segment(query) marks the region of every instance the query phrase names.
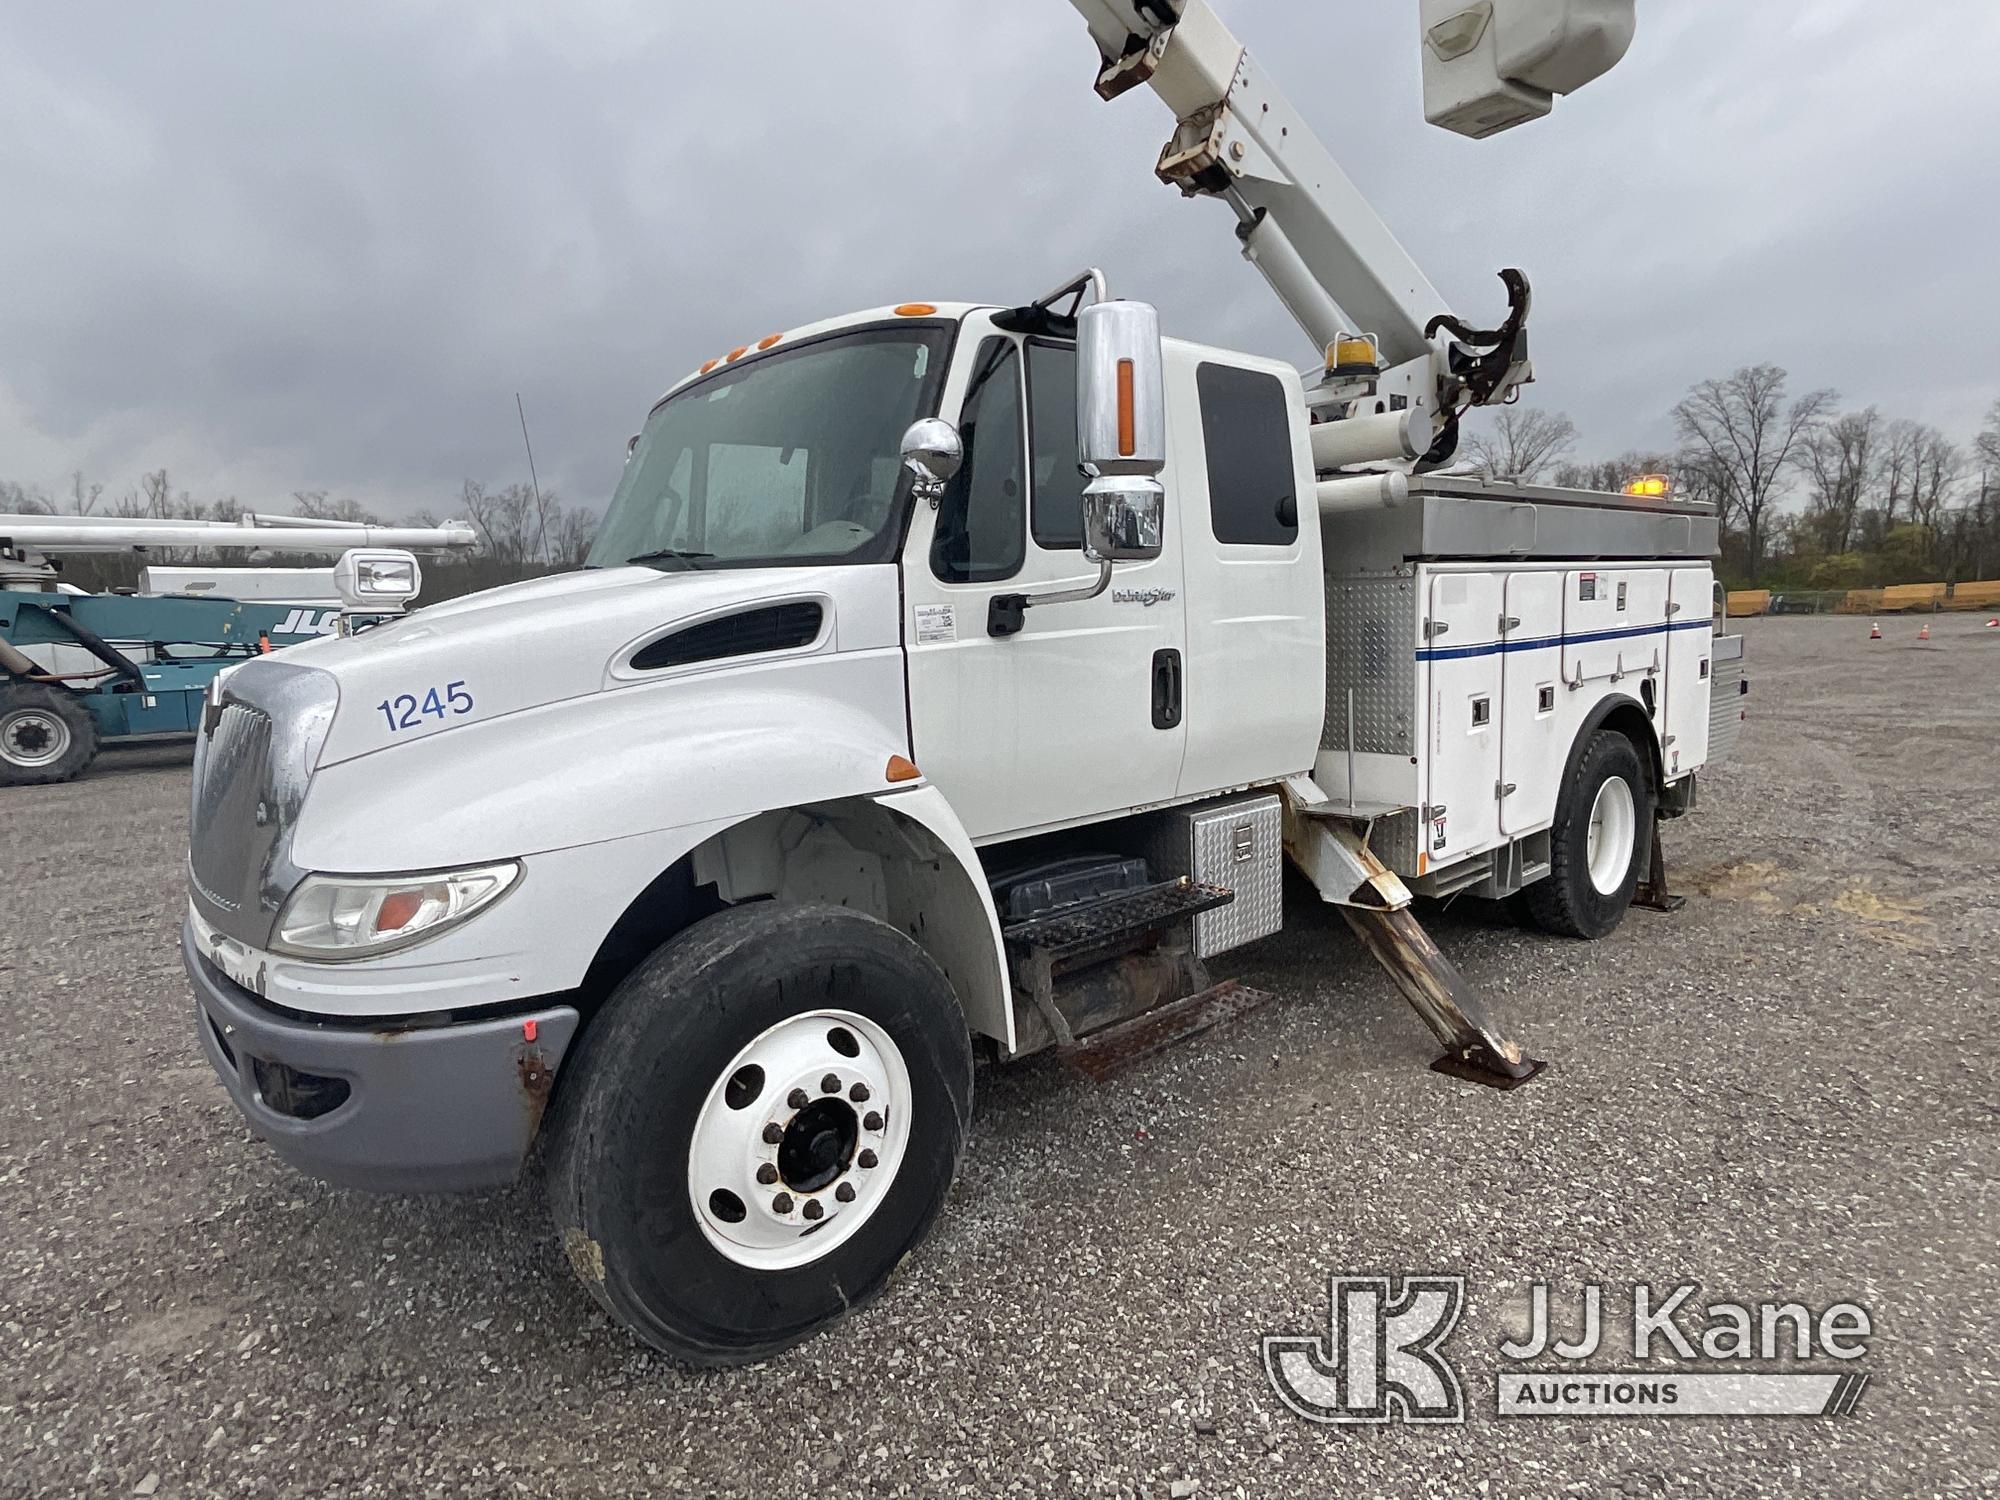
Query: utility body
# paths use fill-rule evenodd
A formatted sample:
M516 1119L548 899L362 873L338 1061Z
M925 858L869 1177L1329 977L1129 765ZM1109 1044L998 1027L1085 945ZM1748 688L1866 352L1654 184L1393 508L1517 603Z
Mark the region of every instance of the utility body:
M1673 501L1538 489L1439 473L1467 408L1504 398L1526 379L1526 280L1511 277L1508 322L1485 334L1452 319L1205 4L1079 5L1099 42L1101 93L1151 80L1181 121L1161 173L1193 195L1222 197L1323 356L1310 368L1169 338L1093 271L1026 305L904 303L784 331L705 363L651 408L586 570L433 606L358 637L309 643L235 668L208 695L195 762L185 948L203 1047L252 1125L301 1168L345 1184L402 1190L504 1183L538 1152L565 1248L584 1285L645 1339L690 1361L754 1359L806 1336L879 1287L938 1211L969 1121L974 1049L1004 1061L1053 1047L1090 1073L1240 1011L1260 997L1208 975L1208 959L1279 929L1286 859L1347 918L1466 1074L1509 1085L1534 1071L1415 922L1412 895L1518 896L1549 931L1601 937L1658 876L1654 820L1684 812L1735 725L1740 649L1712 628L1714 515ZM1518 0L1556 33L1617 54L1587 22L1607 6ZM1516 98L1499 73L1446 99ZM1234 151L1241 118L1285 124ZM1343 321L1342 294L1390 332Z

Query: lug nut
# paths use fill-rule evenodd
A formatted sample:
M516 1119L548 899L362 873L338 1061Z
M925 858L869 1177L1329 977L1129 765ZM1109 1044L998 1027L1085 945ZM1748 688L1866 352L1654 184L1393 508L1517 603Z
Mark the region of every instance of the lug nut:
M806 1219L816 1221L823 1217L824 1211L822 1204L817 1199L809 1199L803 1206L803 1215Z
M851 1203L856 1198L856 1193L852 1183L842 1182L836 1188L836 1198L842 1203Z
M862 1150L857 1157L857 1165L863 1169L872 1169L878 1165L878 1155L872 1150Z
M775 1145L781 1143L784 1133L782 1127L775 1122L770 1122L763 1128L762 1139L767 1144Z
M794 1088L788 1096L787 1103L793 1110L803 1109L810 1101L809 1097L803 1089Z
M771 1206L774 1213L781 1215L789 1215L793 1208L793 1201L789 1194L780 1193L773 1198Z
M882 1116L879 1112L871 1111L864 1116L863 1127L871 1132L879 1132L883 1129L884 1121Z
M763 1185L774 1185L778 1180L779 1176L778 1169L772 1163L763 1163L757 1170L756 1176L759 1183Z
M865 1103L871 1096L868 1086L862 1082L856 1082L850 1090L849 1095L854 1103Z
M821 1086L823 1092L829 1094L837 1094L840 1090L841 1085L839 1077L835 1074L830 1073L823 1076Z

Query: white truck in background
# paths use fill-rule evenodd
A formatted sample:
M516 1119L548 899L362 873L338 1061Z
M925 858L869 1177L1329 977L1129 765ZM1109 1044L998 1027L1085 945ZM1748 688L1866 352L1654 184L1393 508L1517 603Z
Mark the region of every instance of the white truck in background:
M340 1183L405 1191L504 1184L538 1154L568 1259L592 1294L645 1341L693 1363L741 1363L796 1343L874 1293L937 1215L969 1124L975 1047L1005 1061L1053 1047L1091 1071L1233 1013L1258 997L1205 972L1208 958L1278 929L1286 858L1341 912L1448 1048L1439 1066L1507 1086L1537 1066L1495 1026L1413 918L1412 895L1520 896L1542 927L1586 939L1610 932L1642 886L1661 896L1654 820L1684 812L1736 722L1740 648L1711 625L1713 514L1680 503L1441 477L1467 409L1507 399L1528 377L1526 279L1508 272L1509 317L1487 333L1459 322L1204 0L1075 0L1099 48L1101 94L1149 83L1179 121L1160 175L1234 209L1244 248L1325 356L1310 369L1161 337L1151 307L1112 299L1094 271L1025 306L907 302L768 335L703 364L651 408L586 571L454 600L356 638L310 643L236 669L211 693L195 763L185 949L202 1046L253 1127L298 1167ZM1468 135L1514 124L1617 62L1632 34L1632 0L1422 0L1428 111Z

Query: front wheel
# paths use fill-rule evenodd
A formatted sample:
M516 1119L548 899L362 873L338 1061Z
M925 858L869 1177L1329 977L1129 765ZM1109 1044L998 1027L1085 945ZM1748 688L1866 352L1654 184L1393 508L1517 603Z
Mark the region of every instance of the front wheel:
M1651 850L1655 804L1638 747L1622 733L1603 729L1592 736L1573 760L1559 795L1551 839L1551 874L1523 892L1529 917L1545 932L1585 939L1603 938L1618 926L1629 906Z
M52 784L72 780L92 762L99 746L96 725L88 710L66 688L38 683L0 684L0 785Z
M687 1363L730 1366L767 1357L801 1341L874 1295L938 1215L971 1117L972 1059L966 1025L946 978L916 944L885 922L845 908L760 903L712 915L663 946L615 991L566 1067L552 1122L549 1198L571 1265L597 1300L646 1342Z

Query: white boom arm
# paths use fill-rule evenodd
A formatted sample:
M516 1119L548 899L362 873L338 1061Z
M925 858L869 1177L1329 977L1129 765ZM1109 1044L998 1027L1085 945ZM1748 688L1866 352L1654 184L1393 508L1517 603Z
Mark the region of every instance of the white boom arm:
M395 527L247 514L238 522L190 521L94 516L0 515L0 545L43 552L117 552L154 547L212 549L234 548L295 552L341 552L357 547L456 550L473 548L477 539L472 527L460 521L434 527Z
M1147 82L1180 122L1158 165L1159 176L1188 194L1221 197L1237 212L1244 255L1260 270L1326 361L1327 377L1313 396L1320 415L1354 423L1323 455L1340 463L1441 461L1455 442L1456 417L1469 406L1502 401L1533 376L1526 349L1527 282L1518 272L1503 272L1511 308L1501 328L1481 332L1462 323L1290 103L1204 0L1074 0L1104 60L1097 91L1107 99ZM1425 0L1426 76L1442 72L1454 89L1455 110L1433 109L1434 119L1467 133L1490 133L1533 116L1526 104L1501 123L1464 105L1464 70L1494 66L1496 41L1533 41L1537 78L1576 87L1615 63L1629 39L1633 0L1480 0L1432 25L1438 0ZM1342 355L1341 340L1355 334L1374 339L1379 369L1364 370ZM1490 82L1508 98L1532 100L1533 89L1493 72ZM1567 73L1548 65L1551 54L1570 62ZM1618 41L1617 14L1628 22Z

